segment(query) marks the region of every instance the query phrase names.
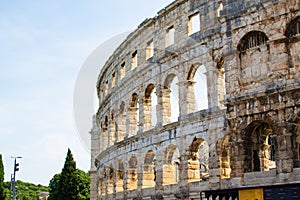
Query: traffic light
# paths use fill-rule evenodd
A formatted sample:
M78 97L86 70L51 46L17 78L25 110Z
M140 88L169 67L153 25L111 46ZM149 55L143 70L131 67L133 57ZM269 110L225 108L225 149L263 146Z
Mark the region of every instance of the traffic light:
M19 163L15 163L15 167L14 171L19 171Z

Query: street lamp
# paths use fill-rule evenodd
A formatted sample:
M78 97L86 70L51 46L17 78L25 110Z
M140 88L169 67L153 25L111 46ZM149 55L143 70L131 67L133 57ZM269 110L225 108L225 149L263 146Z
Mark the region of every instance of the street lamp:
M16 171L19 171L19 163L16 162L17 158L23 158L19 156L15 157L12 156L10 157L14 159L14 173L12 175L11 180L12 178L11 183L11 198L12 200L16 200L16 188L15 190L16 186L15 187L16 183L15 185L16 177Z

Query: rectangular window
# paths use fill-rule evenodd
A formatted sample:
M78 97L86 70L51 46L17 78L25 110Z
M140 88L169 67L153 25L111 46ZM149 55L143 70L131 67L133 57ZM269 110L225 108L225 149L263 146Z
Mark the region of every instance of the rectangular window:
M199 31L200 31L200 17L199 13L195 13L197 14L194 14L190 16L189 17L188 31L188 35L190 35Z
M125 63L124 61L121 65L120 70L120 79L123 79L125 76Z
M147 60L152 57L153 57L154 53L154 43L152 39L151 41L147 43L146 52L146 60Z
M173 26L169 27L171 28L168 28L166 35L166 47L170 46L170 45L174 44L174 36L175 30Z
M133 69L137 67L137 51L135 51L132 55L131 69Z
M114 87L115 85L115 73L113 73L112 76L111 87Z

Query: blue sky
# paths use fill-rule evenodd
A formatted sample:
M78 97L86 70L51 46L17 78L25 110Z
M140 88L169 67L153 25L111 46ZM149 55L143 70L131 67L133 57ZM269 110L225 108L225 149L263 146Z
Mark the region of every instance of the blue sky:
M146 17L154 17L157 11L172 2L171 0L151 0L146 1L134 0L111 1L93 0L72 0L54 1L42 0L38 1L29 0L25 1L0 1L0 8L0 125L0 151L2 155L5 169L5 180L9 181L13 168L13 160L10 156L23 156L20 160L20 170L17 174L17 179L25 181L47 185L54 174L61 171L68 148L71 149L78 168L88 171L90 166L90 156L86 145L79 136L84 133L78 133L75 124L73 114L73 96L75 84L79 73L86 60L97 47L114 36L135 29Z

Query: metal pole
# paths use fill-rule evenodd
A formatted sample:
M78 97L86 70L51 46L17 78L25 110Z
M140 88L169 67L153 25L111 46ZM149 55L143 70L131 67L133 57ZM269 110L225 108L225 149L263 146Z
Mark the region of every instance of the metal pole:
M13 183L13 195L12 200L16 200L16 194L15 185L15 181L16 167L16 157L14 160L14 168Z
M12 173L11 175L11 181L10 185L11 197L10 199L12 200L13 192L13 180L14 178Z
M14 171L11 183L11 188L12 192L11 197L12 200L16 200L16 171L20 170L18 169L18 165L16 161L17 158L23 158L21 157L11 157L14 158Z

